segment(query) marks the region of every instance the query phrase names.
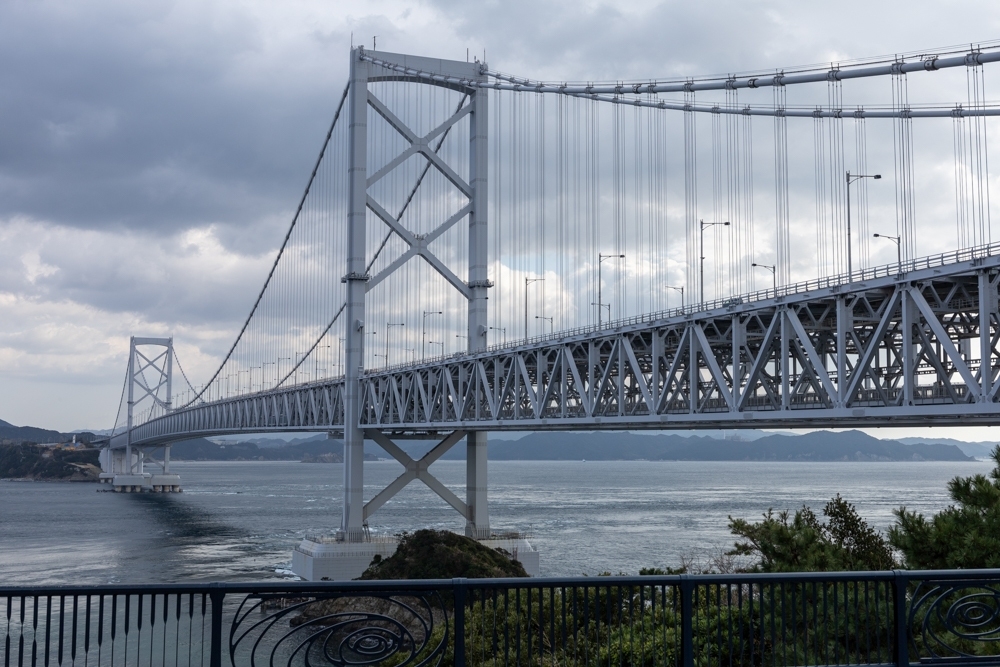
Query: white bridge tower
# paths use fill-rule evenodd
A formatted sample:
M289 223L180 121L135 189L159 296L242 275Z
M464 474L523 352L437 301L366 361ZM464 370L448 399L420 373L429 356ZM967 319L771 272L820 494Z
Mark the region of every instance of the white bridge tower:
M133 431L136 415L144 411L146 419L168 414L171 410L172 375L174 355L172 338L151 338L131 337L126 386L127 395L126 436L124 444L113 448L110 443L101 453L100 459L102 468L101 481L109 483L119 492L138 492L142 491L171 492L180 491L180 476L169 471L170 444L133 446ZM157 465L153 472L146 472L146 463ZM156 450L162 450L162 458L158 461L154 457Z

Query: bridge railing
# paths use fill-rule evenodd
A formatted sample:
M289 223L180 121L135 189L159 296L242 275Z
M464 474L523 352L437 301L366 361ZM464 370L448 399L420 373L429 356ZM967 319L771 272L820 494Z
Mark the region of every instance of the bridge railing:
M0 588L0 664L185 665L484 665L779 665L829 665L1000 664L1000 570L967 571L746 574L524 579L226 584L137 586Z

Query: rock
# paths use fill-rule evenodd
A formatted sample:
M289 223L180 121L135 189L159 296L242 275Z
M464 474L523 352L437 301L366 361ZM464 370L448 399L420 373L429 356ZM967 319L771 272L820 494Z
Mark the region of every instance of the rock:
M378 555L359 579L364 580L395 579L427 579L524 577L528 576L520 562L513 560L510 555L500 549L491 549L470 538L447 531L433 530L419 530L402 538L395 552L391 557L382 560Z

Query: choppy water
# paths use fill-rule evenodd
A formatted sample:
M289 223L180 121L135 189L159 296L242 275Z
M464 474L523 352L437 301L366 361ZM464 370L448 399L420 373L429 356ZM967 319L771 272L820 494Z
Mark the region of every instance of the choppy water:
M817 510L838 491L880 529L892 524L892 510L902 504L928 514L948 506L946 482L954 476L989 471L989 462L938 463L591 462L528 462L496 461L490 463L490 506L492 527L530 531L541 552L541 574L555 576L619 572L636 573L640 567L678 565L682 556L705 557L731 546L726 516L755 518L768 509L795 509L806 503ZM291 549L307 533L330 532L339 525L342 465L275 462L175 462L171 467L182 476L185 493L176 495L96 493L97 485L35 482L0 482L0 584L84 584L268 579L288 576ZM371 522L373 530L393 532L427 526L463 530L464 520L420 483L413 483L376 513ZM366 497L370 497L402 471L394 461L366 462ZM463 497L465 462L438 461L431 471Z

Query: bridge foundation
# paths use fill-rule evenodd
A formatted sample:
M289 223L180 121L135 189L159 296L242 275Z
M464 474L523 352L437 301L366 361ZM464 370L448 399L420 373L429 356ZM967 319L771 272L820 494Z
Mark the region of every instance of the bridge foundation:
M306 580L347 580L356 578L367 568L376 555L386 558L395 552L399 540L392 536L372 536L368 529L368 519L378 509L412 481L419 480L462 515L466 519L465 534L488 547L504 549L523 565L530 576L538 576L541 556L524 535L509 532L495 533L490 528L488 504L488 457L486 432L456 430L441 440L419 459L413 459L384 433L376 430L364 430L362 437L374 441L403 466L404 470L396 479L361 507L361 539L354 539L343 529L331 537L307 537L294 549L292 557L292 572ZM464 502L433 475L428 468L465 437L466 441L467 468L466 498Z
M145 448L124 448L114 449L106 448L101 451L99 459L103 471L99 477L101 483L111 484L116 492L181 492L181 477L169 471L169 445L164 447L163 461L156 461ZM148 472L144 469L147 461L157 464L162 468L159 472Z
M338 541L336 537L307 537L293 550L291 569L296 575L308 581L332 580L339 581L355 579L361 575L376 555L385 558L393 556L399 541L393 536L369 536L366 541L358 542ZM501 548L520 562L529 576L538 576L540 571L540 553L530 542L526 536L514 533L501 533L477 541L491 549Z

